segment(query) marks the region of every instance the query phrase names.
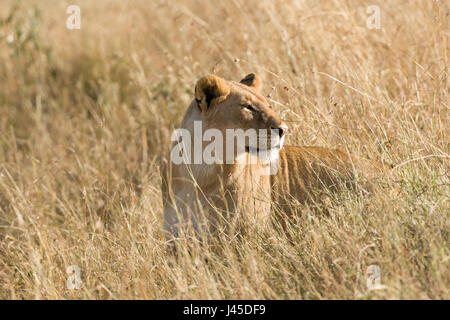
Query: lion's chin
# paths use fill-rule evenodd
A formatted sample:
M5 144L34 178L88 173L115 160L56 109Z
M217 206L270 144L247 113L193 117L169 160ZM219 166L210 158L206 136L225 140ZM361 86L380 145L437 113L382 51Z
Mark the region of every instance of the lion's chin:
M268 164L276 162L278 160L280 148L280 145L276 145L269 149L265 149L248 146L246 146L245 151L246 149L246 153L256 156L260 159L263 164Z
M261 148L250 146L245 146L245 151L248 153L254 154L259 153L265 154L266 153L271 153L275 152L277 153L282 149L284 141L284 137L281 138L281 139L277 141L278 143L273 146L272 146L269 148Z

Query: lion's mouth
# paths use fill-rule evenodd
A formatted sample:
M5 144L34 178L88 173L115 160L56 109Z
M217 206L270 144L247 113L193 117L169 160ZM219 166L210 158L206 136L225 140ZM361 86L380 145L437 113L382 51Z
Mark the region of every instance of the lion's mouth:
M262 148L246 146L245 149L246 152L249 153L256 153L265 152L269 152L277 150L280 150L280 144L278 144L270 148Z

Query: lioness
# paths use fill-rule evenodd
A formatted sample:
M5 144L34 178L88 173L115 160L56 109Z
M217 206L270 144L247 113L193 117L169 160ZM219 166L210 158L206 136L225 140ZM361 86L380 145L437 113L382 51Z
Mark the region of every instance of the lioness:
M231 154L232 161L223 161L225 157L214 163L196 162L174 163L174 148L180 141L175 141L169 159L163 169L164 230L177 237L180 225L190 224L196 231L204 230L204 225L213 226L220 212L228 216L239 209L257 222L263 222L271 212L273 206L277 206L288 214L293 211L291 199L302 203L315 200L321 195L315 191L321 189L332 190L347 182L351 182L359 172L370 178L382 174L387 167L379 162L360 158L340 151L317 147L306 147L282 146L288 127L273 110L264 96L260 94L260 79L251 73L239 82L227 81L212 74L198 80L195 89L195 96L184 117L181 126L186 132L191 133L185 153L195 152L195 136L200 136L195 131L195 122L199 121L202 125L200 135L206 135L207 130L214 129L223 134L222 146L229 137L227 129L244 130L257 129L256 143L245 140L243 148L231 147L224 151L227 157ZM200 144L201 152L206 151L210 138ZM267 161L262 161L259 151L265 151ZM275 165L277 170L267 170Z

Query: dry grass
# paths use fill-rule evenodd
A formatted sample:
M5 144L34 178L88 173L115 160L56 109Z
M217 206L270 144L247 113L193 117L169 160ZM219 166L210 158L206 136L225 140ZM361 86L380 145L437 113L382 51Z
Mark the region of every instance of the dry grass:
M449 236L449 7L447 1L282 1L177 1L68 1L21 1L14 12L14 1L0 0L0 299L135 299L223 298L300 299L409 299L450 299ZM275 225L268 233L252 232L241 238L218 237L216 243L208 245L186 240L179 243L179 256L169 255L161 234L162 216L159 167L161 144L167 143L170 131L177 126L192 97L194 82L201 76L212 72L235 81L252 71L264 78L263 89L291 127L288 144L329 146L397 165L401 195L391 200L379 191L366 198L349 193L329 208L330 216L315 213L307 206L286 232ZM76 3L82 7L82 29L66 30L66 6ZM366 286L366 268L373 264L380 265L383 290L369 291ZM81 290L67 290L67 266L78 265L83 273ZM366 7L373 4L381 6L381 30L368 30Z

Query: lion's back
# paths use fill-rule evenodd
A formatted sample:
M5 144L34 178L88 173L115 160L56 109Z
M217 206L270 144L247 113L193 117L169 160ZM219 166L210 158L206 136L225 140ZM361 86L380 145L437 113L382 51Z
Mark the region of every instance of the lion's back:
M322 196L328 192L336 191L345 187L351 187L355 182L356 178L360 177L367 180L371 180L383 177L390 168L378 161L362 158L356 156L342 151L319 147L304 147L286 146L279 152L279 168L277 174L271 177L272 197L274 203L278 203L281 207L286 206L292 199L295 202L303 203L319 201Z

